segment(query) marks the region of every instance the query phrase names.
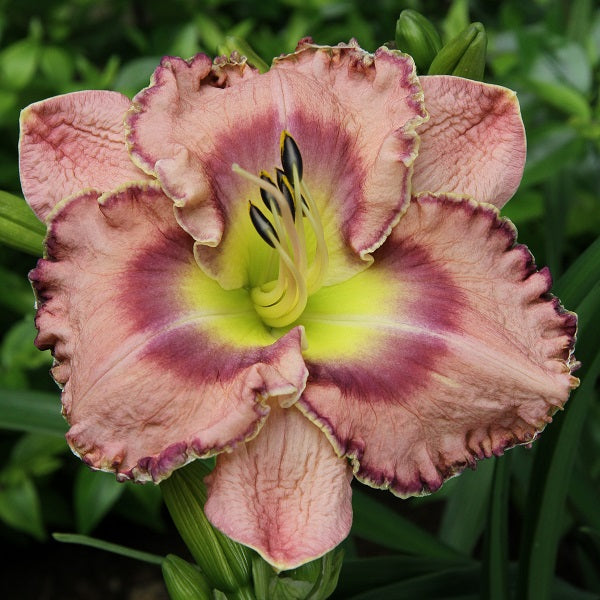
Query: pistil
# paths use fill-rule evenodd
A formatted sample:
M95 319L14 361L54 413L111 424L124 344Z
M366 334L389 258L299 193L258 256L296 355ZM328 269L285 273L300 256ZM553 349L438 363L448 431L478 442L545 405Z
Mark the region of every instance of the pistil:
M299 318L306 306L309 296L321 287L327 271L328 253L323 228L317 207L303 179L303 162L298 146L288 131L282 131L280 144L282 168L276 168L274 178L264 170L257 176L234 164L232 168L234 172L256 184L260 189L260 195L267 210L266 214L253 203L249 201L249 216L258 234L279 256L278 277L254 287L250 293L257 312L266 324L272 327L285 327ZM312 230L317 244L311 261L307 250L304 217Z

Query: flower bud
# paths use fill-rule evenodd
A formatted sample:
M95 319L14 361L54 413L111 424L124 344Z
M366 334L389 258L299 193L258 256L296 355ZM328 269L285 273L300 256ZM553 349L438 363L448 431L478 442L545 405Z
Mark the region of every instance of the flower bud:
M196 460L185 467L177 470L167 479L162 482L160 487L167 507L180 534L195 560L213 586L227 592L243 588L250 582L251 566L249 549L231 540L214 528L205 516L203 508L206 498L206 491L203 479L211 471L202 461Z
M487 45L487 36L484 27L481 23L473 23L441 49L431 64L428 74L432 75L437 74L453 75L475 80L482 80L484 71Z
M169 553L162 564L163 577L171 600L212 600L213 597L211 588L206 579L199 569L186 561L175 555Z
M433 24L425 17L415 10L410 9L406 9L401 12L396 25L396 32L395 41L398 49L411 55L419 71L425 74L432 61L440 50L442 46L441 40L439 35Z

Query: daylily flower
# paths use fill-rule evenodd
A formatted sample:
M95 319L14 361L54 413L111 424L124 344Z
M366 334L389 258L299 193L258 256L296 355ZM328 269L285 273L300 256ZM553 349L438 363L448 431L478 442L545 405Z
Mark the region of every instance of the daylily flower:
M131 100L117 93L97 90L70 94L31 105L23 111L20 155L23 190L30 205L48 225L45 256L30 275L38 297L37 346L53 350L71 448L91 467L115 472L119 480L160 481L191 460L218 454L216 468L209 477L206 513L213 524L232 538L251 547L278 569L292 568L326 553L348 534L351 523L351 478L404 497L435 491L450 476L512 446L531 442L564 403L577 380L572 376L576 318L548 294L552 282L547 268L537 271L527 248L515 244L516 228L497 213L518 187L525 158L524 132L515 93L503 88L448 76L416 77L411 57L381 47L373 56L352 43L322 48L305 39L293 54L276 59L270 71L261 75L238 58L163 58L148 87Z

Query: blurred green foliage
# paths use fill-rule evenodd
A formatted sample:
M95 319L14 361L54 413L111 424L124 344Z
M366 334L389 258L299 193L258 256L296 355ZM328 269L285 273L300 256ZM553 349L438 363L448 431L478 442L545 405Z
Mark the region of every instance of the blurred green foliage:
M583 361L581 388L532 450L516 448L509 457L490 460L449 483L432 497L402 501L361 489L355 496L354 536L345 543L346 557L336 597L361 599L386 597L429 598L597 598L600 593L600 410L597 385L600 357L594 326L600 316L600 11L596 1L455 0L451 2L374 0L285 0L256 3L237 0L174 0L170 2L125 0L0 0L0 183L2 210L21 195L18 177L18 118L20 109L32 102L79 89L114 89L131 96L145 86L162 54L190 57L200 50L212 55L228 44L228 36L244 37L268 64L273 56L292 50L299 38L310 34L318 43L336 43L354 37L370 51L394 38L397 18L403 9L415 9L432 21L445 45L473 22L483 22L489 39L484 79L517 90L528 135L528 158L522 186L503 212L518 225L521 240L529 245L541 266L548 263L555 277L557 291L569 309L580 312L578 357ZM58 527L89 534L108 513L162 526L160 492L153 486L118 485L111 476L93 474L69 456L62 436L66 427L60 416L58 393L47 374L51 357L34 349L33 298L25 274L33 266L43 228L24 244L22 227L31 221L25 211L14 217L0 249L0 425L4 430L0 442L0 535L45 540L48 531ZM386 550L387 558L361 558L365 539ZM175 557L166 568L181 567ZM555 572L557 552L562 557Z

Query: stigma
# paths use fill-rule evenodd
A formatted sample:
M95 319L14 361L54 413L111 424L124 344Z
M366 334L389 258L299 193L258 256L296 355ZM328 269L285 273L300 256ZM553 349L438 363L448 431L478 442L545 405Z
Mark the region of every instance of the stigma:
M235 173L255 183L259 189L263 207L248 201L249 217L257 233L267 245L271 247L278 258L278 274L276 279L270 279L252 288L250 292L255 309L265 324L274 328L285 327L295 322L305 309L309 296L322 287L328 267L328 253L322 224L317 207L303 178L303 162L299 147L290 133L284 130L280 138L281 167L275 167L273 173L262 171L256 176L235 164L231 167ZM307 244L307 234L312 243Z

